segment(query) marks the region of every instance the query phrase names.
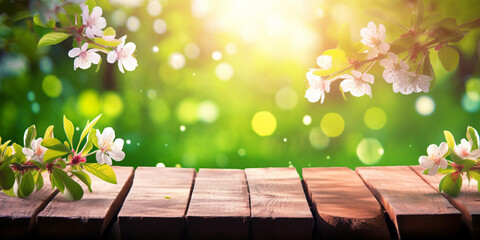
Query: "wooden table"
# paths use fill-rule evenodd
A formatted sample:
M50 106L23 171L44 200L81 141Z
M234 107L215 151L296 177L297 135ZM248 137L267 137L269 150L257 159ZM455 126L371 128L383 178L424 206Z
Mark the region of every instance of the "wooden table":
M476 192L477 182L473 180L462 188L462 194L455 199L437 191L439 178L421 175L419 166L399 166L394 167L358 167L356 171L346 168L306 168L302 170L303 181L294 168L216 169L201 169L197 172L193 169L142 167L135 169L128 167L114 167L118 183L114 185L101 181L92 175L93 194L86 191L83 199L75 202L66 201L62 195L47 188L24 199L11 198L0 192L0 239L25 238L116 238L131 239L135 238L168 239L388 239L410 239L448 237L478 238L480 234L480 194Z

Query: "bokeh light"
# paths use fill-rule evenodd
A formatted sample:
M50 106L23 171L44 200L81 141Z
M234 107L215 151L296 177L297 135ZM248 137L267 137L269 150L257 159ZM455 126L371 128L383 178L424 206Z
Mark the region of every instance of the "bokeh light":
M211 123L215 121L218 118L219 112L218 106L212 101L204 101L200 103L198 107L198 118L202 121L207 123Z
M378 130L384 127L385 124L387 120L387 117L385 113L382 108L376 107L370 107L365 113L364 117L364 121L367 127L374 130Z
M365 138L360 141L360 142L357 147L356 151L357 155L361 162L367 165L373 165L379 162L382 157L384 153L384 150L381 144L377 139L373 138Z
M135 32L139 30L140 26L140 21L137 17L133 16L130 16L127 20L126 24L127 28L130 32Z
M275 99L276 103L280 109L286 110L290 110L294 108L297 104L298 98L297 94L292 88L288 87L283 87L276 92Z
M106 116L114 118L118 117L123 111L123 102L120 96L115 92L107 92L103 94L103 112Z
M169 63L172 68L176 69L180 69L184 67L186 62L184 55L178 52L175 52L171 54L169 58Z
M330 137L337 137L342 134L345 126L345 122L342 116L337 113L333 112L331 112L324 115L321 121L321 128L324 134Z
M62 93L62 89L63 89L61 81L55 76L53 75L48 75L46 76L45 76L42 82L42 88L45 94L50 97L52 98L56 98L57 97Z
M474 94L472 93L470 94L466 93L462 95L462 106L464 110L470 113L474 113L478 111L480 108L480 97L478 97Z
M236 45L232 43L228 43L225 48L226 53L230 55L233 55L237 53L237 47Z
M193 99L183 99L178 105L176 109L176 116L179 121L183 123L193 123L197 121L198 119L198 113L197 115L198 109L198 101L197 101Z
M168 105L164 99L155 99L149 102L149 110L148 112L151 120L156 123L162 123L166 121L167 121L170 116L170 110Z
M271 113L267 111L261 111L256 113L253 117L251 122L252 128L256 134L257 133L260 136L269 136L273 134L276 129L277 125L277 122L275 116Z
M101 107L99 96L97 91L93 90L86 90L82 92L81 92L78 98L77 105L77 107L80 113L86 117L90 117L88 118L94 117L100 114L100 105Z
M164 20L160 19L156 19L153 23L153 28L156 33L160 34L164 34L167 30L167 24Z
M302 120L303 124L307 126L311 124L312 120L311 116L309 115L305 115Z
M321 128L319 127L315 127L311 129L309 133L309 141L313 148L320 150L324 149L329 146L330 141L330 137L324 134Z
M430 115L434 112L435 108L435 103L433 99L431 97L427 96L420 96L422 97L418 97L415 103L415 107L417 112L421 115L426 116Z
M222 53L218 51L214 51L212 54L212 59L216 61L218 61L222 59Z
M147 5L147 10L150 15L155 17L156 16L160 15L160 14L162 10L162 4L161 6L160 2L153 0L154 1L149 1L149 3Z
M228 63L223 62L223 63L218 64L215 70L216 76L221 80L225 81L229 80L233 77L234 71L233 67Z
M195 59L199 57L200 53L200 49L197 44L192 43L190 43L186 45L184 50L187 57L187 58L191 59Z
M118 9L119 10L115 10L110 16L110 21L113 25L114 26L121 26L126 23L125 22L127 18L127 17L126 13L122 10Z

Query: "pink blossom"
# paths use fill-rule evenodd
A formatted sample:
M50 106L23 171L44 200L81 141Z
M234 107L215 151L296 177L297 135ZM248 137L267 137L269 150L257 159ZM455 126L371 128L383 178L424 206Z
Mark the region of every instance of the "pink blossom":
M88 69L91 65L92 63L97 64L98 64L101 58L99 54L97 53L98 49L90 49L87 51L89 43L84 43L81 48L75 48L71 49L68 53L68 57L75 58L74 63L74 71L78 68L84 69Z
M82 6L83 14L82 13L83 24L86 26L85 31L86 36L90 38L94 38L96 36L102 37L103 33L102 29L106 27L106 22L105 18L101 17L102 13L102 9L101 8L97 6L93 8L91 13L89 15L89 11L88 6Z
M352 70L352 75L348 74L345 74L339 77L345 79L340 84L341 87L344 92L350 92L353 96L358 97L362 96L366 94L370 96L371 97L372 96L371 91L371 87L368 83L373 84L374 80L374 76L370 74L364 73L362 74L361 72L354 70Z

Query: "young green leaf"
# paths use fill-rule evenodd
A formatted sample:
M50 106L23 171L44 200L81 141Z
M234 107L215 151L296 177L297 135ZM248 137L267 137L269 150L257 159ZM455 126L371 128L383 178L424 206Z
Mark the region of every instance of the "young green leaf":
M73 142L72 141L74 133L74 126L70 120L66 118L65 114L63 117L63 122L64 130L68 140L69 141L71 146L73 146Z
M65 187L64 183L63 182L57 175L54 170L50 175L50 180L52 185L52 189L56 188L55 187L63 194Z
M430 54L428 51L423 62L422 72L424 75L431 76L432 78L429 89L431 89L435 86L436 82L436 78L435 73L433 69L430 58Z
M475 160L466 159L462 159L454 162L459 165L463 165L463 166L462 170L464 171L468 171L469 169L477 164L477 161Z
M469 175L474 179L478 181L480 181L480 173L477 171L468 171Z
M119 45L122 41L120 40L114 39L110 41L106 40L103 38L94 38L94 42L95 42L101 45L108 47L115 47Z
M69 200L80 200L83 196L83 190L81 186L76 182L66 173L62 170L57 168L53 168L53 172L56 176L58 179L62 181L65 187L64 196Z
M64 6L63 7L63 8L67 14L68 15L72 15L72 16L76 14L82 14L82 10L80 6L81 5L75 4L68 4Z
M50 163L59 158L61 158L69 153L69 152L60 151L49 149L45 152L44 157L44 163Z
M52 32L47 34L46 34L39 40L38 45L37 47L41 47L46 46L57 44L63 41L72 35L66 33L60 32Z
M85 169L85 170L94 175L107 182L115 184L117 183L115 172L113 170L110 166L106 164L90 163L82 163L82 165Z
M478 133L474 127L468 126L467 129L467 137L468 141L472 144L471 151L478 149L479 149L479 137Z
M78 152L78 148L86 135L87 135L97 122L100 118L102 115L103 114L99 114L92 122L87 121L87 125L86 126L82 132L81 137L80 137L77 149L77 153Z
M99 63L98 61L97 67L95 71L96 74L100 69L100 67L102 63L102 58L100 58Z
M91 185L91 181L90 176L86 173L80 170L71 170L70 172L83 182L88 188L89 192L92 192Z
M42 174L39 170L38 172L37 170L36 175L34 175L35 184L35 188L37 191L43 188L44 182Z
M96 129L91 129L88 135L87 136L87 141L82 150L81 149L81 154L82 156L86 156L90 151L93 147L94 143L93 142L94 136L96 140Z
M455 172L456 170L452 168L449 168L445 169L439 168L437 172L437 173L442 174L446 174ZM428 175L428 169L426 170L427 172Z
M15 180L15 176L11 168L9 167L1 169L0 170L0 188L3 189L10 189L13 187Z
M46 129L44 136L44 139L53 138L54 136L53 131L54 127L55 126L51 125Z
M458 175L455 177L453 177L451 173L447 175L442 179L442 191L453 197L457 196L459 194L462 184L462 177Z
M31 125L25 132L24 137L24 147L30 147L31 145L32 140L35 139L36 135L36 130L35 125Z
M453 135L448 131L444 131L445 138L447 143L449 147L449 148L453 150L454 149L456 145Z
M453 71L457 67L459 60L459 55L458 51L454 48L450 46L444 46L438 51L438 55L439 59L443 66L447 71Z
M57 19L58 18L60 23L62 26L63 27L69 27L71 26L69 18L65 13L61 12L60 11L57 15Z
M48 149L66 153L70 153L71 151L69 147L64 144L61 143L58 139L54 138L47 138L49 139L44 139L41 144L43 146Z
M348 23L344 23L340 28L338 35L339 43L338 48L343 50L346 54L347 56L351 56L352 54L352 47L351 36L350 27Z
M22 175L21 180L19 187L19 188L23 194L24 197L26 197L30 195L33 191L35 186L35 184L31 171L27 171Z

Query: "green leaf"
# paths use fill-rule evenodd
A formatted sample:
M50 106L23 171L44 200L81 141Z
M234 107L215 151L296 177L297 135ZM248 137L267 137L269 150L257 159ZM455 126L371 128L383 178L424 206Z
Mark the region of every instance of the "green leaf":
M352 47L351 36L350 27L348 23L344 23L340 28L338 35L339 43L338 48L343 50L346 54L347 56L351 56L352 54Z
M410 35L408 35L403 37L402 37L392 42L390 49L390 51L395 53L398 54L407 50L417 41Z
M69 152L60 151L49 149L45 152L44 157L44 163L50 163L57 159L61 158L69 153Z
M61 160L60 160L55 163L59 165L60 165L61 169L65 169L66 167L67 166L65 161Z
M81 136L79 140L79 147L84 138L90 131L94 126L100 118L102 115L103 114L99 114L92 122L87 121L87 125L86 126L82 132ZM78 146L77 148L77 153L78 151Z
M32 16L31 12L27 10L23 10L18 12L12 17L12 21L15 22L28 18Z
M7 167L7 168L0 169L0 188L3 189L10 189L13 187L15 180L15 176L11 168Z
M425 56L425 58L423 62L423 66L422 71L424 75L431 76L432 78L429 89L431 89L435 86L436 82L436 78L435 74L433 70L433 67L431 63L430 57L430 53L428 52Z
M95 129L91 129L89 134L87 136L87 141L82 150L81 153L82 156L86 156L90 151L93 147L94 143L93 144L94 137L96 140L96 131Z
M26 171L21 178L21 182L20 183L19 188L23 194L24 197L26 197L30 195L33 192L35 185L34 179L32 175L31 171Z
M69 200L80 200L83 196L83 191L82 187L62 170L57 168L53 168L53 172L59 180L61 180L65 186L64 196Z
M91 185L91 181L90 176L86 173L80 170L71 170L70 172L83 182L88 188L89 192L92 192Z
M92 10L96 5L96 1L94 0L86 0L85 3L86 6L88 6L90 13Z
M471 21L464 23L460 25L459 24L459 28L467 30L477 30L475 29L480 28L480 18L476 18L478 19L475 19Z
M63 122L64 130L68 140L69 141L71 146L73 146L73 142L72 141L74 133L74 126L70 120L66 118L65 114L63 117Z
M439 59L443 66L447 71L453 71L457 67L459 60L459 55L458 51L454 48L448 45L443 47L438 50L438 55Z
M94 175L107 182L115 184L117 183L115 172L113 170L110 166L106 164L90 163L82 163L82 165L85 169L85 170Z
M53 138L54 136L53 131L54 127L55 126L51 125L46 129L44 136L44 139Z
M41 47L46 46L57 44L63 41L72 35L66 33L60 32L52 32L47 34L46 34L39 40L38 45L37 47Z
M453 162L458 162L464 160L464 159L456 154L455 151L451 150L450 152L450 156Z
M25 132L24 137L24 146L28 148L31 147L31 143L36 136L36 130L35 125L31 125Z
M468 171L469 175L474 179L478 181L480 181L480 173L477 171Z
M72 15L72 16L76 14L82 14L82 10L80 6L77 4L68 4L63 7L67 14L68 15Z
M114 39L110 41L106 40L103 38L94 38L94 42L95 42L104 46L111 47L115 47L121 43L123 41L115 39Z
M452 177L452 174L450 173L443 178L441 183L442 187L442 191L453 197L457 196L459 194L462 184L462 177L458 175L456 177Z
M95 73L97 73L100 69L100 67L102 63L102 59L101 57L98 64L97 65L97 69L96 67Z
M448 131L444 131L445 138L447 143L449 147L449 148L453 150L454 149L456 145L453 135Z
M50 174L50 180L52 185L52 189L56 188L55 187L63 194L65 187L65 186L63 182L57 175L54 171Z
M416 21L415 25L418 26L420 26L421 25L423 21L424 11L424 7L423 0L419 0L418 2L417 9L415 13L416 17Z
M13 188L9 188L11 189L6 190L8 189L2 189L2 192L9 196L14 197L16 197L15 192L14 194Z
M324 55L328 55L332 57L332 67L329 69L320 69L316 71L314 71L314 74L320 76L327 76L333 73L337 72L342 69L349 65L348 60L344 51L340 49L328 49L321 54Z
M43 146L48 149L53 150L60 152L66 153L70 153L71 151L69 147L59 141L58 139L54 138L47 138L49 139L44 139L41 144Z
M65 13L61 12L60 11L57 15L58 18L60 23L62 26L63 27L67 27L71 26L69 18Z
M55 26L55 21L56 20L52 19L46 24L43 23L40 18L39 14L35 14L33 18L33 22L38 26L45 28L54 28Z
M437 173L441 174L445 174L452 173L456 171L455 169L449 168L445 169L439 168L437 172ZM426 171L428 175L428 168Z
M468 171L469 169L477 164L477 161L475 160L465 159L461 159L463 160L455 161L455 163L459 165L463 165L463 169L461 170L465 171Z
M107 27L103 32L103 36L107 36L105 37L111 36L115 37L116 35L116 31L111 27Z
M42 170L46 170L46 168L43 164L38 162L39 161L32 161L34 164L36 166Z
M43 178L43 177L40 171L35 171L33 175L35 183L35 188L37 191L43 188L44 183Z
M472 143L471 151L475 150L479 148L479 137L478 133L474 127L468 126L467 129L467 137L468 141Z
M19 145L17 143L13 143L12 148L13 146L16 156L14 162L21 163L25 162L26 158L25 154L23 152L23 148Z

